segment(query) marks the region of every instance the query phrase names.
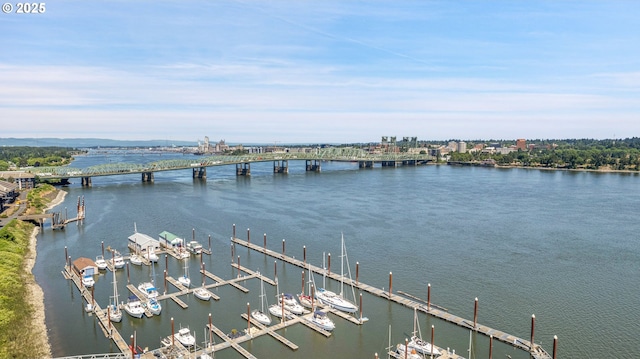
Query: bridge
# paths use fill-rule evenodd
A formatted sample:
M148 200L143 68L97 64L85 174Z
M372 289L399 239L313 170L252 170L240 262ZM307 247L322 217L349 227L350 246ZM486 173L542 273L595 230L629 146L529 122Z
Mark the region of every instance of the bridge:
M91 186L91 178L98 176L107 176L131 174L141 174L142 182L154 182L154 172L191 169L193 178L206 178L206 168L215 166L236 165L236 176L250 176L250 163L263 162L273 162L274 173L288 173L288 162L292 160L306 162L306 170L320 172L322 161L357 162L360 168L372 168L376 162L385 167L395 167L403 165L418 165L433 161L435 157L425 154L407 153L409 152L372 154L360 149L348 148L328 148L326 149L318 149L309 153L298 152L251 154L235 156L222 155L204 156L200 158L162 160L144 164L118 163L101 164L85 168L61 167L34 167L26 170L42 179L57 180L67 180L71 178L81 178L83 186Z

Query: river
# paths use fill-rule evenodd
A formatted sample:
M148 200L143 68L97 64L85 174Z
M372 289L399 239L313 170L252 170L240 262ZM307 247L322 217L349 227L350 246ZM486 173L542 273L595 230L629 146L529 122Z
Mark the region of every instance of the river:
M54 357L118 350L102 333L95 318L84 312L81 295L62 275L65 245L71 257L96 258L103 244L127 253L127 237L136 229L155 238L165 230L190 239L193 232L206 249L210 235L213 254L203 259L208 270L225 279L235 278L229 241L235 223L238 237L245 238L250 227L252 240L261 242L265 232L269 248L280 252L285 238L287 254L302 259L304 245L310 262L321 267L324 253L332 253L332 272L340 269L340 238L343 233L352 275L359 262L359 280L376 287L389 288L389 272L393 272L393 292L402 291L426 299L428 282L432 287L431 301L459 316L473 320L474 298L479 298L478 322L529 340L532 313L536 316L535 341L550 352L557 334L559 358L637 358L640 312L637 308L640 283L640 206L639 175L631 174L440 166L358 169L357 163L323 162L321 173L305 172L303 162L289 161L289 174L272 174L272 163L252 164L250 177L236 177L234 166L208 167L206 181L192 179L189 170L155 173L155 183L141 183L140 174L93 178L93 187L81 188L79 179L64 189L69 192L64 202L52 210L74 216L77 198L84 197L87 215L84 224L71 224L64 230L43 229L37 241L38 255L34 273L45 294L46 321ZM301 348L292 351L268 335L242 345L259 358L373 358L376 352L384 357L391 332L392 344L403 342L413 329L413 311L365 293L362 308L369 321L360 327L333 316L337 328L328 339L299 324L279 332ZM182 298L190 307L185 310L170 301L164 301L162 315L136 320L126 316L117 326L126 339L135 332L139 347L157 348L161 338L171 334L171 317L178 326L189 326L202 344L209 312L215 325L226 332L247 328L242 316L249 301L253 309L259 305L260 282L255 279L240 283L251 291L247 294L227 285L214 290L221 300L204 303L190 295ZM235 248L242 265L274 278L276 269L281 292L300 293L301 270L242 247ZM418 315L422 335L428 340L433 324L436 344L468 357L469 331L422 314ZM81 168L105 162L148 162L185 156L173 154L113 152L79 156L70 166ZM110 272L96 277L95 296L103 307L112 291ZM528 358L528 354L494 340L494 358ZM488 358L488 339L480 334L471 335L474 358ZM136 284L149 278L150 268L132 266L129 279ZM191 259L188 267L194 283L201 283L198 271L199 259ZM121 300L126 299L126 271L117 272ZM183 272L182 264L169 257L169 274L177 277ZM241 358L232 348L215 353L217 358ZM265 285L269 303L275 303L275 287ZM339 283L328 281L325 286L339 292ZM162 262L156 266L156 279L161 282Z

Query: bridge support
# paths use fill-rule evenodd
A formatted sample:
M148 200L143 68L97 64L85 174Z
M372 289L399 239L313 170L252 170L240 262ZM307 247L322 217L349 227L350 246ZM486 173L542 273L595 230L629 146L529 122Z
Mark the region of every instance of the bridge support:
M311 171L320 172L321 170L321 168L320 161L316 160L306 160L306 171Z
M81 177L81 185L84 187L90 187L92 186L91 177Z
M273 162L273 172L276 173L288 173L288 160L283 160L281 161L279 160Z
M373 168L374 166L374 162L372 161L359 161L359 168Z
M236 176L250 176L250 163L237 163L236 166Z
M192 177L195 178L206 179L206 167L199 167L197 168L193 168L193 170Z
M412 166L416 166L418 165L418 161L416 160L403 160L402 163L404 165Z
M397 167L398 165L397 161L382 161L381 163L382 167Z
M154 182L154 176L153 172L142 172L141 174L142 182Z

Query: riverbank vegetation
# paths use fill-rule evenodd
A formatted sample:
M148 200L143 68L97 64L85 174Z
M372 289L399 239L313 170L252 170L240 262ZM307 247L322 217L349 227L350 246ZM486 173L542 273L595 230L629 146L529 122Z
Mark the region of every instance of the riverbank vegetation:
M0 153L0 171L4 171L20 167L24 167L31 166L35 167L44 166L59 166L69 164L72 160L74 155L82 153L76 149L67 147L38 147L17 146L13 147L3 147Z
M29 247L30 237L34 229L34 225L23 221L14 220L0 229L0 358L40 358L49 355L41 345L42 340L33 322L36 315L36 308L31 300L28 285L34 281L33 275L25 269L25 258L30 250Z

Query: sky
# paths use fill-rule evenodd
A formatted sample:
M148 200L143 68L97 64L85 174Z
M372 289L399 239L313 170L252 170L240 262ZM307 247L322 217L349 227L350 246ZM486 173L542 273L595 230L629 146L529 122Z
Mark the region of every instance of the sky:
M297 0L126 1L46 1L44 13L18 14L16 7L0 14L0 137L104 138L130 140L156 139L189 141L225 139L229 143L347 143L380 141L381 136L416 137L420 140L623 138L640 136L640 0L471 1Z

